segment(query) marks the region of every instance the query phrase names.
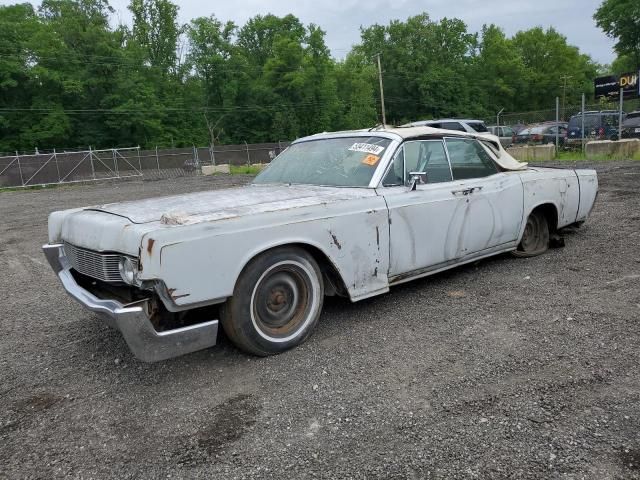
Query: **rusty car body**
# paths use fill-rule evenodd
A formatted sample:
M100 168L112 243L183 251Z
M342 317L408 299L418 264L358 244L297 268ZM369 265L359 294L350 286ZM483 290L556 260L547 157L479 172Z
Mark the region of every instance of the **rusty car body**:
M144 361L158 361L215 345L220 320L230 338L242 349L260 355L274 354L304 341L316 324L324 295L344 295L354 302L388 292L391 286L503 252L514 252L524 257L544 252L551 236L562 228L584 222L592 209L598 190L596 171L530 167L513 159L501 146L498 137L418 127L326 133L298 139L248 186L53 212L49 218L49 243L42 248L67 292L89 310L102 314L110 324L120 330L133 353Z

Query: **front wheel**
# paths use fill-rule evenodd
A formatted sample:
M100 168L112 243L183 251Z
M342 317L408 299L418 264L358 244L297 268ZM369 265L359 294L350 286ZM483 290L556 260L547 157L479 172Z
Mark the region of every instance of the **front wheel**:
M550 237L549 230L549 225L545 216L539 211L534 211L529 215L521 241L516 250L512 254L518 257L531 257L539 255L548 250Z
M324 298L324 288L321 271L316 261L305 250L295 247L283 247L266 252L252 260L245 268L237 281L233 295L224 305L221 310L221 322L226 334L239 348L255 355L264 356L279 353L302 343L309 337L318 322Z

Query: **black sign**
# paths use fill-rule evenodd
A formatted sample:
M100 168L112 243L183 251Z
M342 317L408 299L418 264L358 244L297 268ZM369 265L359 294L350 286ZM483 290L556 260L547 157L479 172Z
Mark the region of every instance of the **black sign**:
M627 73L620 76L609 76L596 78L594 82L595 88L595 95L596 99L604 97L606 98L617 99L619 96L621 87L623 90L624 98L636 98L640 97L640 90L639 73Z
M637 98L640 96L639 83L639 71L634 73L629 73L621 75L619 82L620 84L620 88L623 88L624 92L624 98Z

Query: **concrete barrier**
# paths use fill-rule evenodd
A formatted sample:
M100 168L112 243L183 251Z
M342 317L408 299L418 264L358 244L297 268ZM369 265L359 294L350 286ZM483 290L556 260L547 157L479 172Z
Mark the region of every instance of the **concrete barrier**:
M585 149L586 158L590 160L603 158L620 159L628 159L632 158L640 153L640 139L623 139L618 141L612 141L608 140L600 141L590 141L586 144Z
M223 164L219 165L208 165L202 166L202 174L205 175L212 175L216 173L222 173L229 174L230 172L230 168L229 164Z
M541 145L516 147L510 147L505 150L516 159L522 162L541 161L549 161L555 159L556 150L554 144L549 144L545 145Z

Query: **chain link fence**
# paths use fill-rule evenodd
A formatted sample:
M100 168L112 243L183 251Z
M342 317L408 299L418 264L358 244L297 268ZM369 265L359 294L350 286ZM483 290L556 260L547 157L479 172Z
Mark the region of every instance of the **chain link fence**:
M153 178L169 178L190 175L199 175L202 166L227 164L235 166L261 164L268 163L289 145L288 141L275 143L226 145L211 147L200 147L144 150L138 147L110 149L92 149L76 151L21 153L0 156L0 187L23 187L137 177Z
M623 118L630 112L640 110L640 99L623 99L622 104L618 101L602 101L598 103L565 103L558 97L548 109L515 113L511 112L502 112L498 115L484 119L487 125L497 125L509 127L517 134L528 129L546 124L554 125L557 121L561 126L557 146L567 148L580 148L584 146L585 142L593 140L618 140L620 135L620 113Z

